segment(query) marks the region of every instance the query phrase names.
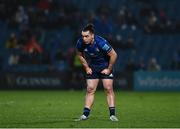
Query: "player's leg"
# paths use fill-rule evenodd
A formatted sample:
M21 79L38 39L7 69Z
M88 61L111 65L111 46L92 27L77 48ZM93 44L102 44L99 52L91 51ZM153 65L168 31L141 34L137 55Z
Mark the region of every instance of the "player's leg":
M114 107L115 105L115 97L113 89L113 79L102 79L102 84L103 82L104 89L107 95L107 102L109 107Z
M83 110L83 115L78 119L76 121L84 120L88 119L90 112L90 110L93 104L94 100L94 96L99 80L100 79L86 79L87 88L86 92L85 101L85 106Z
M87 88L85 100L85 106L83 112L83 114L87 119L90 113L90 110L93 104L94 100L94 96L99 80L100 79L88 79L86 80L87 86Z
M118 121L118 120L115 116L115 95L113 89L113 79L107 78L109 79L102 79L102 82L107 95L107 102L109 107L110 115L110 119L113 121Z
M88 79L86 80L87 86L87 88L85 100L85 107L91 109L92 104L93 105L94 100L94 96L99 80L100 79Z

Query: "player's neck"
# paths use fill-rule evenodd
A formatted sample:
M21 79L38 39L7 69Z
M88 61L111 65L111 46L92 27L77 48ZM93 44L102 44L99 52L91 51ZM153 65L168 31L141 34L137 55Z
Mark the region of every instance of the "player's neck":
M94 42L94 37L90 43L91 44L95 43Z

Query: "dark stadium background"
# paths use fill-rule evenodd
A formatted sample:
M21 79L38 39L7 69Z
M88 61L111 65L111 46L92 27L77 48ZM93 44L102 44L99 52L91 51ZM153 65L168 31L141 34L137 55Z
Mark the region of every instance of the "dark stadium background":
M96 33L107 39L112 45L118 53L118 58L115 67L115 88L130 90L132 90L134 86L134 73L139 71L146 72L153 72L153 74L163 71L168 71L172 72L180 70L180 40L179 36L180 30L180 18L179 1L175 0L171 1L167 0L110 0L93 0L89 1L83 0L30 0L26 1L22 0L0 0L0 6L0 71L1 71L0 80L1 88L50 88L67 89L82 89L84 86L81 65L76 57L75 50L75 45L77 40L80 35L83 26L90 22L94 24L96 29Z

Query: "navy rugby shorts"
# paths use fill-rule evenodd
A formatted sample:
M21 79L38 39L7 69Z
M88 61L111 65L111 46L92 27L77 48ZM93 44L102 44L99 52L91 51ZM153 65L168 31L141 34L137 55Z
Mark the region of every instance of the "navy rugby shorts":
M91 74L86 74L86 77L85 75L86 79L113 79L114 78L113 75L114 77L113 73L111 73L108 75L103 74L100 72L94 72Z

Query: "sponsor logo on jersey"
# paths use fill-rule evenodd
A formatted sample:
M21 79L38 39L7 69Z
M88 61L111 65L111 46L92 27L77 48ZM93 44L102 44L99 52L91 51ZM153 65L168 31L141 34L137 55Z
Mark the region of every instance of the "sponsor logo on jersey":
M108 50L110 47L106 44L101 48L104 50L108 51Z

